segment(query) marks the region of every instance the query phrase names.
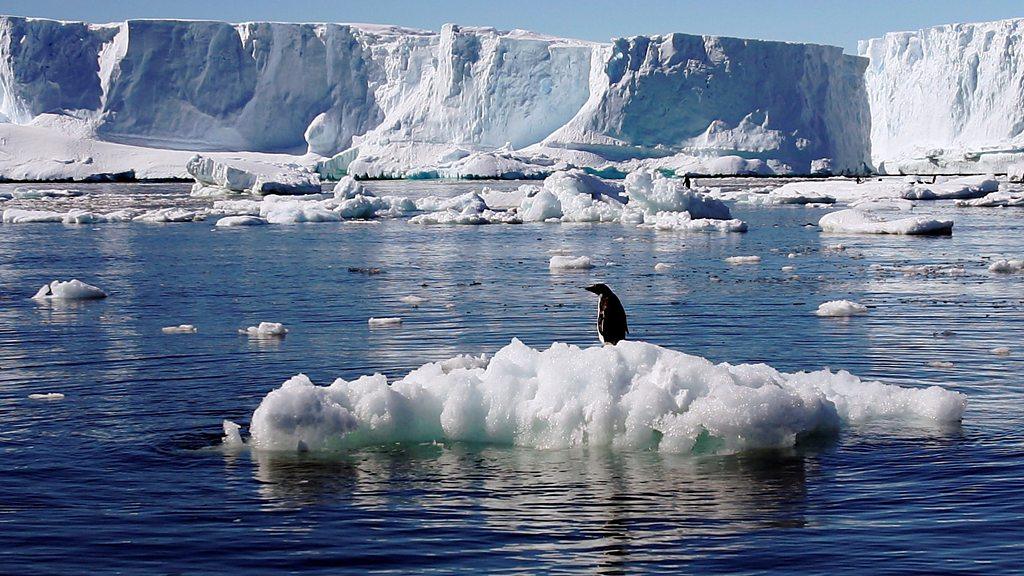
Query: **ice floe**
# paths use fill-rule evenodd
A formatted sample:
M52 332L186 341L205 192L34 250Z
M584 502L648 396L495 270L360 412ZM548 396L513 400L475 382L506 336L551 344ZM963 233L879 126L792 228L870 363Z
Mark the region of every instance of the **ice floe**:
M911 217L887 220L874 214L858 209L847 209L824 215L819 221L819 225L824 232L831 233L860 234L891 234L914 235L948 235L952 233L953 220L940 220L923 217Z
M941 425L960 421L966 406L965 395L938 387L906 388L861 379L847 372L816 371L786 374L765 365L714 364L709 360L639 341L624 341L615 346L584 348L558 343L545 350L532 349L515 339L489 359L464 356L425 365L394 382L379 374L317 387L302 373L266 395L251 417L248 446L260 450L293 451L339 450L404 442L469 441L554 449L585 446L677 452L730 452L748 449L790 447L807 435L878 420L900 423Z
M403 321L401 317L372 317L368 319L368 324L370 328L389 327L393 327L401 325Z
M754 255L750 255L748 256L733 256L725 258L724 262L731 265L756 264L761 262L761 257Z
M195 154L186 164L186 170L196 181L199 188L195 189L197 193L204 187L217 187L230 192L249 193L257 195L276 194L308 194L321 192L320 178L318 174L296 164L286 165L274 164L250 158L214 158Z
M98 287L82 282L76 279L66 281L55 280L42 286L32 298L38 300L54 299L65 300L87 300L102 299L107 297L106 293Z
M198 330L194 325L188 324L180 324L182 325L162 327L161 332L167 334L190 334L198 332Z
M282 323L264 322L260 322L258 325L239 330L239 333L254 338L270 338L283 337L288 333L288 329L284 327Z
M28 399L39 400L57 400L64 399L65 395L62 393L50 392L52 393L32 393L28 395Z
M264 225L268 223L265 219L255 216L244 215L242 216L230 216L219 219L215 224L217 228L252 226Z
M999 259L990 264L988 268L990 272L1003 274L1018 273L1024 271L1024 259Z
M867 307L859 303L848 300L836 300L825 302L819 305L815 313L817 316L828 317L847 317L857 315L866 314L868 311Z
M590 258L586 256L581 256L577 257L561 255L555 255L550 258L549 265L549 270L582 270L594 268L594 266Z

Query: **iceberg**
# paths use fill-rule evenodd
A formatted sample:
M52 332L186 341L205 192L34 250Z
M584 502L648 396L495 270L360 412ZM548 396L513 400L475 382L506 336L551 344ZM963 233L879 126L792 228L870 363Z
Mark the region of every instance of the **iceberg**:
M847 372L816 371L785 374L765 365L715 364L703 358L638 341L624 341L615 346L581 348L556 342L545 350L535 350L514 339L491 358L467 356L426 364L394 382L379 374L348 381L338 379L328 386L318 386L301 373L266 395L251 416L248 447L268 451L331 451L408 442L463 441L557 449L588 446L627 450L655 450L674 453L707 452L726 453L752 449L792 447L804 437L872 421L938 426L960 421L966 406L965 395L938 387L906 388L863 380Z
M621 174L641 167L712 174L802 174L828 167L834 173L863 170L868 160L867 100L862 73L868 63L835 47L681 34L619 38L609 44L551 37L524 31L447 24L439 31L362 24L141 20L96 24L0 16L0 119L0 137L24 143L0 164L0 172L9 178L181 178L193 153L237 166L244 173L263 173L262 163L302 165L333 181L346 174L372 177L540 178L574 166ZM211 166L196 166L192 175L202 183L282 194L312 185L307 175L297 180L271 177L257 183L239 173L218 180ZM255 160L258 170L240 165Z
M858 53L869 60L865 79L871 115L871 153L874 167L883 174L922 173L964 174L1007 173L1009 167L1024 159L1024 132L1020 127L1024 119L1024 73L1019 46L1024 39L1024 18L991 22L947 25L914 31L888 33L882 37L859 42Z

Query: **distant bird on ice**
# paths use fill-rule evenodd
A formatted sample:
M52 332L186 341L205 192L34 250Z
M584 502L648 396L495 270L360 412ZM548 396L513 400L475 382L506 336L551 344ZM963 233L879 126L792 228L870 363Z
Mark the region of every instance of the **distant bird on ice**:
M586 290L599 295L598 318L597 324L599 337L602 344L616 344L625 338L628 330L626 313L618 297L612 292L608 286L601 282L585 288Z

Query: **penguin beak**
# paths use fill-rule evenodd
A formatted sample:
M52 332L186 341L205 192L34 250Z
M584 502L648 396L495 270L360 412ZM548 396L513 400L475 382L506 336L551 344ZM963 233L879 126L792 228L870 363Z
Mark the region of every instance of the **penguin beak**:
M585 290L593 293L598 294L599 292L596 285L592 285L584 288Z

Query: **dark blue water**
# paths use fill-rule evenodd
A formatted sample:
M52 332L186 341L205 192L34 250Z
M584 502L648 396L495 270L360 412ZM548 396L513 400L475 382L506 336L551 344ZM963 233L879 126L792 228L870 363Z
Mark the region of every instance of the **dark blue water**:
M951 238L825 237L813 226L823 211L803 208L735 208L752 228L748 234L675 234L615 225L424 227L393 220L377 224L321 224L214 231L211 223L0 226L0 574L353 572L792 573L864 574L1024 572L1024 275L995 276L985 270L987 258L1024 256L1024 212L938 206L958 222ZM394 445L336 455L227 454L217 449L224 417L246 424L263 396L293 374L304 371L318 384L378 371L395 378L424 363L463 353L493 352L516 336L535 348L557 341L593 344L594 301L581 287L600 278L618 291L630 315L631 336L719 361L768 363L783 371L845 368L863 377L911 387L937 384L966 393L970 402L962 426L948 428L864 424L790 450L719 456L585 450L551 451L484 445ZM75 277L103 287L110 299L76 305L38 304L27 299L46 281ZM819 302L846 297L871 306L870 314L845 321L812 316ZM602 264L591 271L553 274L547 269L551 249L568 249ZM250 341L235 330L261 321L283 322L291 331L283 341ZM369 330L369 316L402 316L400 329ZM761 265L729 267L724 256L762 255ZM167 336L161 326L196 323L198 334ZM411 293L430 297L419 309L398 301ZM62 392L64 400L29 400L35 392ZM675 264L667 274L653 273L655 262ZM382 268L378 275L349 272L349 268ZM992 355L996 346L1010 346L1010 356ZM846 251L825 249L842 241Z

